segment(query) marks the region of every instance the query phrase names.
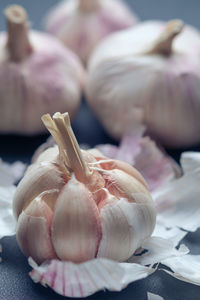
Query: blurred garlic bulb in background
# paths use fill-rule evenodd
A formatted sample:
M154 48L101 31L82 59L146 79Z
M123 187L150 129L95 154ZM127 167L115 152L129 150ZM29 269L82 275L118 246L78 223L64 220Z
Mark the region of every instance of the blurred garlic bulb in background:
M137 21L136 16L131 12L129 10L123 2L119 0L64 0L57 6L51 10L45 21L45 26L48 31L59 38L63 43L74 51L82 60L85 65L95 46L105 37L114 32L133 26Z
M78 263L98 257L105 257L119 261L125 261L139 248L144 240L152 234L155 224L156 217L154 203L143 178L138 171L125 162L107 158L95 149L84 151L80 149L72 130L68 114L55 113L52 120L49 114L43 116L43 121L59 145L48 149L40 155L35 163L30 166L17 188L13 204L14 214L18 218L17 233L17 240L22 251L26 256L30 256L39 263L50 259L57 258Z
M114 34L101 43L97 48L89 63L89 75L87 89L88 102L91 107L109 134L119 140L126 131L130 132L138 123L145 124L150 135L158 140L166 146L175 147L181 147L188 146L200 142L200 36L199 32L190 26L184 26L183 22L179 20L172 20L166 24L158 21L151 21L145 22L133 28Z
M48 110L51 114L58 110L63 111L68 110L72 118L73 118L79 106L80 102L81 90L84 78L84 72L78 57L68 50L56 39L47 34L31 30L28 30L27 17L26 13L22 7L14 5L8 8L5 12L8 30L8 34L2 33L0 35L0 133L37 134L45 131L44 127L41 123L41 115Z

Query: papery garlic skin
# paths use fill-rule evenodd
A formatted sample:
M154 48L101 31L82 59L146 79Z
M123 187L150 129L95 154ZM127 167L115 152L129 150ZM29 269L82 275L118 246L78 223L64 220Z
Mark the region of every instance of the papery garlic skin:
M78 263L98 257L105 257L119 261L125 261L130 257L146 238L150 236L154 229L156 216L154 203L143 178L137 170L124 162L108 159L96 150L82 151L79 147L70 126L68 114L55 113L52 120L49 115L43 116L43 121L56 140L59 146L48 149L39 156L34 164L30 166L17 188L13 203L14 214L18 220L17 233L17 241L22 251L26 256L30 256L39 263L54 258L71 261ZM38 244L35 226L40 234L38 238ZM53 181L53 172L56 176Z
M114 32L133 26L137 22L137 18L126 6L122 1L116 0L65 0L53 8L47 16L45 22L45 26L47 31L59 38L64 44L75 52L86 65L88 59L96 45L105 37Z
M88 103L109 134L119 140L125 132L130 132L138 123L147 125L148 133L166 146L175 147L189 146L200 141L200 62L200 36L199 32L190 26L183 27L182 21L176 20L167 24L159 21L151 21L145 22L133 28L114 34L101 43L95 51L89 63L89 74L87 88L87 97ZM169 53L165 53L158 44L161 43L162 36L171 23L174 27L174 34L172 44ZM179 32L176 34L176 26L179 26ZM156 50L156 45L161 48Z
M78 57L65 47L55 38L47 34L32 30L26 32L30 50L26 48L26 44L20 44L21 40L20 38L23 32L16 36L14 29L16 25L13 20L13 26L9 32L0 34L0 103L1 107L0 112L0 133L14 133L26 135L38 134L44 132L45 129L41 122L41 117L47 110L52 113L58 110L63 112L68 110L73 119L80 105L81 93L85 75L81 64ZM12 6L8 8L10 15L17 8L17 12L21 13L21 7L17 6ZM22 19L22 29L27 27L26 20ZM12 54L12 50L17 53ZM24 51L24 55L19 54ZM9 38L11 40L9 45Z

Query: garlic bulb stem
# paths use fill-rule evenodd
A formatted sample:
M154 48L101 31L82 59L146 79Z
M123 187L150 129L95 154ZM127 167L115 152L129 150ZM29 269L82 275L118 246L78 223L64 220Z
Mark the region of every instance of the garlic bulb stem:
M59 147L60 154L63 159L68 171L74 172L78 180L82 182L86 182L90 172L88 167L83 158L81 151L70 124L69 114L67 113L63 114L59 113L55 113L53 116L53 120L49 114L44 115L42 118L44 124L56 141Z
M86 12L90 12L97 9L99 6L99 0L79 0L79 9L82 11Z
M172 20L170 21L169 21L161 34L155 43L150 51L147 52L150 54L157 54L170 55L172 50L172 44L174 39L177 35L181 33L184 27L184 23L180 20Z
M16 5L11 5L13 6L9 6L5 11L5 14L7 21L8 38L7 39L7 48L11 60L17 62L22 60L28 55L32 52L32 47L29 40L28 35L28 28L27 15L25 10L20 6Z

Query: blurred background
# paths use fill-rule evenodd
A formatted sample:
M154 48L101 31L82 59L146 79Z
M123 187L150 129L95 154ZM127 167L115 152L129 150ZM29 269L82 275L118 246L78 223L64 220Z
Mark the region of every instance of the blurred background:
M151 19L155 19L168 20L174 18L181 18L186 22L198 27L200 30L200 18L199 14L200 6L200 1L198 0L161 0L123 0L129 4L129 6L133 8L137 14L142 20ZM55 5L60 1L56 0L49 0L37 1L23 0L14 2L9 0L1 0L0 3L1 18L0 19L0 29L3 30L5 26L4 18L2 13L5 8L9 5L15 3L23 6L27 11L30 17L32 28L42 28L42 19L49 8Z
M149 1L143 0L124 0L134 10L141 21L151 19L169 20L175 18L179 18L188 23L200 29L200 19L199 12L200 4L199 0L192 0L188 1L180 0L153 0ZM84 143L88 144L92 147L100 143L115 143L107 135L99 123L83 101L81 108L77 116L73 122L73 128L78 139L79 143ZM12 136L0 136L0 157L5 160L11 162L19 159L25 162L29 162L33 153L38 146L46 140L47 135L38 136L27 138ZM23 6L27 11L30 22L30 26L34 29L38 29L42 30L43 26L43 19L49 8L51 8L59 2L58 0L54 0L32 1L23 0L19 1L15 1L15 3ZM14 2L10 0L0 0L0 30L4 30L6 25L3 13L4 9ZM169 151L169 152L174 158L178 160L182 149L181 150ZM200 150L198 146L193 149L196 150Z

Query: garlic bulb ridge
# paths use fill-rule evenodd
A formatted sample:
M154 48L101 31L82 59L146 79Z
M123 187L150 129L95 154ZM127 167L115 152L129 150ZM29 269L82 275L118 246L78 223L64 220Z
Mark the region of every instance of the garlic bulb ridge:
M200 94L199 90L200 76L200 36L199 32L190 26L186 25L180 20L172 20L166 24L159 21L148 21L140 24L133 28L122 31L109 37L98 46L91 58L89 64L89 73L86 91L88 103L110 135L119 140L125 133L130 132L138 124L144 124L147 128L147 133L166 146L175 147L187 147L196 143L200 142L200 123L199 119L200 109Z
M17 241L22 251L26 256L30 256L39 263L54 258L71 261L78 263L98 257L105 257L119 261L127 260L141 244L143 240L151 235L155 225L155 207L147 186L143 178L137 170L124 162L107 158L98 151L90 150L84 151L80 149L71 127L68 113L55 113L52 120L49 114L42 116L43 122L54 138L58 145L45 151L39 156L34 164L29 167L24 177L17 188L13 204L13 211L18 220L17 231Z
M79 107L80 103L81 92L85 76L83 68L77 56L65 47L56 39L47 34L29 29L26 11L21 7L17 5L12 5L5 10L5 14L7 22L7 33L0 33L0 103L1 107L0 114L0 133L13 133L29 135L41 133L45 131L44 127L41 123L41 116L48 110L53 114L58 109L63 112L68 110L72 119L74 117Z

